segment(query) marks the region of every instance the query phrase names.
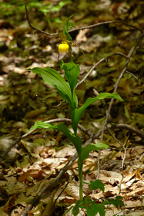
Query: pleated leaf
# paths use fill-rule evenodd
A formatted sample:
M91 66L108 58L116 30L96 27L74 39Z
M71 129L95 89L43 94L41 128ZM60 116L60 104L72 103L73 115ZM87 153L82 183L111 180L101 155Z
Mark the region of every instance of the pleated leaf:
M63 98L65 100L69 103L72 108L74 104L72 97L71 89L70 89L69 85L64 79L57 71L53 69L48 67L44 68L40 68L36 67L37 68L33 68L32 71L37 74L41 76L45 83L46 83L52 86L56 87L56 88Z
M73 123L73 128L75 132L77 130L77 126L80 119L82 115L88 106L95 102L99 100L102 100L108 98L112 98L116 99L120 101L124 101L123 100L117 93L100 93L99 95L93 98L88 98L85 102L80 108L76 108L73 113L72 117Z
M74 63L75 62L71 62L67 63L63 63L61 67L62 67L63 70L64 68L65 76L70 86L72 93L77 83L78 77L80 73L80 69L79 65Z
M83 161L88 158L90 152L95 151L99 151L100 150L109 148L110 147L106 144L101 142L99 142L95 144L90 144L85 147L82 148L81 156L81 160Z

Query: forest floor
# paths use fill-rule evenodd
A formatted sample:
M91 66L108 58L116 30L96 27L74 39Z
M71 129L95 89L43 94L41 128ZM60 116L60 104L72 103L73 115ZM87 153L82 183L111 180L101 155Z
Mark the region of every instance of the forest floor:
M127 216L144 216L144 77L144 42L143 37L144 20L143 13L144 1L128 1L89 1L62 1L63 5L58 1L44 1L27 5L32 23L35 27L51 33L61 31L63 27L64 20L72 15L71 20L75 28L113 20L122 20L117 22L102 24L94 28L88 28L71 33L72 41L72 57L74 62L80 65L80 81L94 64L105 58L103 62L93 69L84 83L78 87L77 93L80 105L89 97L93 97L100 92L113 92L117 80L121 72L126 70L119 83L117 91L125 101L123 102L114 101L111 111L111 117L104 134L103 141L109 145L109 149L91 153L84 163L83 172L85 182L83 195L91 197L97 204L107 199L122 195L124 206L117 208L110 205L106 209L106 216L118 215ZM70 142L61 132L53 131L38 130L28 135L24 136L38 119L44 121L59 118L69 118L69 110L55 89L43 83L40 77L30 71L30 68L39 67L50 67L59 69L59 59L57 46L63 39L62 33L57 37L48 37L31 29L27 22L23 4L16 5L2 2L3 11L0 17L0 142L0 216L27 216L59 216L63 215L68 216L72 215L71 209L79 198L79 192L77 160L67 169L58 185L53 188L52 184L68 162L72 159L75 153L75 149ZM85 129L85 133L79 129L78 133L86 143L89 138L89 133L97 134L104 123L109 103L109 99L95 103L88 108L80 123ZM104 192L98 190L90 191L87 183L98 178L106 185ZM50 192L45 193L43 197L38 198L42 190L50 184ZM69 54L63 58L66 62L70 58ZM81 210L79 215L84 216L85 212ZM48 12L45 8L48 3ZM100 140L100 135L95 141ZM132 48L134 52L130 55Z

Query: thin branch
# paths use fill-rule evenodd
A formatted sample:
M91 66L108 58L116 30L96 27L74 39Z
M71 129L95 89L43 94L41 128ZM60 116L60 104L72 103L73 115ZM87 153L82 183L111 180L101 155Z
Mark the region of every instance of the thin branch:
M62 194L65 190L70 182L70 181L69 179L67 183L66 181L66 183L62 189L61 189L60 193L59 193L54 201L54 206L55 206L57 201Z
M65 122L72 123L72 120L67 118L59 118L55 119L52 119L44 122L46 123L50 123L61 122ZM89 136L91 136L91 132L85 128L80 124L78 124L78 128L83 132L87 134Z
M127 70L126 69L126 73L128 73L129 74L137 80L138 80L138 77L134 74Z
M59 34L57 33L49 33L39 29L33 26L31 23L28 10L27 7L27 1L26 0L24 1L25 5L26 18L30 28L38 32L39 33L44 34L49 37L57 36Z
M141 32L142 32L142 29L139 28L130 24L123 22L125 21L119 20L110 20L112 21L107 21L101 22L94 24L86 26L75 28L69 31L69 33L76 31L87 29L95 28L96 27L102 25L115 23L119 23L132 28Z
M87 79L87 78L98 65L102 62L106 60L106 58L103 58L101 59L91 67L91 68L82 79L83 80L81 80L77 83L76 88Z
M94 95L98 96L99 94L99 93L94 87L93 91Z
M69 33L73 33L72 32L81 30L94 28L98 26L104 25L106 24L119 23L134 29L138 31L142 32L143 30L137 27L130 24L123 22L125 21L119 20L112 20L108 21L100 22L98 23L86 26L80 27L75 28L69 31ZM44 34L49 37L57 36L58 35L58 31L57 33L49 33L39 29L33 26L31 23L28 10L27 7L27 0L24 0L25 7L26 17L26 18L31 29L35 30L36 31L39 33Z
M124 124L116 124L115 126L119 128L122 128L127 129L137 134L141 137L144 138L144 132L141 131L136 128L131 126L132 125Z
M120 81L124 74L127 70L128 65L133 54L137 48L140 42L144 35L144 34L140 34L140 35L137 40L135 45L131 48L127 56L127 60L124 67L119 76L114 86L113 94L114 93L116 93L118 88L118 86L120 82ZM110 116L111 109L114 101L114 99L112 98L109 104L108 108L106 112L106 118L102 128L101 139L103 139L104 133L104 131L105 129Z
M106 57L101 59L93 65L83 78L77 83L76 88L83 83L92 72L99 64L107 60L109 60L107 59L115 55L119 55L127 59L128 59L128 55L127 57L124 53L119 52L115 52L117 53L114 53Z
M115 55L119 55L127 59L128 59L128 56L123 53L119 52L115 52L117 53L114 53L110 56Z
M43 122L46 123L53 123L62 122L66 122L70 123L73 121L71 119L65 118L55 118L57 119L53 119L46 121ZM83 127L81 124L78 124L78 128L89 136L91 136L91 132ZM24 138L33 133L35 130L32 130L28 132L21 137Z
M123 146L124 153L123 154L122 159L122 163L121 168L124 169L124 164L126 159L127 149L127 145L129 137L128 135L125 139Z

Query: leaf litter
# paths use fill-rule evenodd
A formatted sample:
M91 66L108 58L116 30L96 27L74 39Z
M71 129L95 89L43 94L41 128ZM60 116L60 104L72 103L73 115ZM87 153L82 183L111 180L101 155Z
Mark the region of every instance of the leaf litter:
M6 151L12 144L12 140L15 140L16 134L26 133L28 128L37 120L46 120L58 117L59 113L63 110L61 114L65 117L69 112L62 103L55 90L49 88L48 90L38 78L26 70L26 68L53 66L57 64L57 57L56 48L53 52L53 43L57 43L57 39L52 39L43 45L43 49L39 48L39 42L38 37L31 33L27 27L14 28L11 24L9 29L1 28L0 38L1 46L5 54L0 56L0 94L1 111L0 115L2 122L0 131L6 147ZM41 190L50 180L58 174L75 152L75 150L61 134L56 132L42 132L41 135L37 133L32 135L27 141L23 140L15 145L7 157L7 163L0 163L0 181L1 201L0 215L5 216L10 215L15 216L19 216L27 205ZM119 150L101 150L100 159L101 168L99 177L105 185L104 194L98 190L91 192L86 183L84 186L84 195L90 195L95 201L122 195L125 206L121 211L110 206L105 216L110 216L114 214L134 216L143 216L144 208L144 151L142 138L133 134L129 135L130 144L126 149L120 148L120 143L106 134L105 139ZM116 52L126 52L125 47L129 47L132 43L134 35L129 32L124 33L118 30L120 26L116 27L112 26L112 28L108 28L111 34L107 34L107 30L100 30L100 34L92 30L80 31L76 38L76 42L78 42L78 49L73 51L77 58L76 61L81 64L82 71L81 76L85 74L90 66L99 58L111 54L111 51ZM80 13L75 13L74 20L82 22L80 24L95 23L95 16L84 15L85 8L89 9L90 13L97 13L97 22L104 20L109 20L114 17L127 18L137 20L136 25L143 25L140 7L144 5L141 0L138 9L135 5L135 1L128 3L123 2L119 3L112 1L102 1L96 6L95 1L92 1L91 5L85 1L79 1L78 6ZM143 84L141 78L137 83L135 78L128 79L125 75L120 84L120 93L126 97L124 110L118 105L115 106L113 111L117 110L117 117L114 116L115 121L125 122L126 120L130 124L138 126L138 128L143 129ZM96 87L99 91L111 91L113 85L110 81L114 80L117 74L116 70L121 68L123 61L116 58L112 61L108 61L104 63L105 69L100 66L89 80L81 86L78 93L82 103L86 96L92 96L91 89ZM68 186L64 183L54 195L57 199L56 206L61 207L68 208L73 205L78 198L77 163L76 161L68 172L64 180L69 182ZM93 130L97 130L103 119L103 104L99 103L90 108L84 117L84 124ZM92 152L87 160L85 160L83 169L85 182L97 179L97 162L98 152ZM129 68L130 72L138 73L138 77L142 77L143 57L137 54ZM40 215L43 210L43 206L42 202L47 203L43 200L29 213L32 215ZM127 133L114 128L114 131L119 139L123 144L123 137L127 136ZM98 114L90 110L100 108L100 113ZM91 123L95 122L98 127L93 128ZM117 39L112 33L116 32ZM131 14L127 13L131 7ZM81 212L80 215L85 215L85 212ZM120 46L116 46L119 40ZM126 115L120 116L121 112ZM27 32L24 38L24 32ZM66 213L67 216L72 214Z

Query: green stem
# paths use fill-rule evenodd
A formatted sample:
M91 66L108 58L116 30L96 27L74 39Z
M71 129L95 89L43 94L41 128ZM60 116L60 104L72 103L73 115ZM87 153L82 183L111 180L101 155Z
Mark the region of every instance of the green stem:
M82 174L83 163L81 161L81 156L79 155L78 163L79 177L79 199L82 200L83 200L83 172Z
M82 162L81 157L82 145L79 150L79 148L75 148L77 149L78 157L78 165L79 179L79 199L82 200L83 200L83 175L82 171L83 165L83 160ZM76 128L72 128L74 129L74 134L76 138L77 135L77 128L75 129ZM72 112L76 111L74 109L73 108ZM73 124L73 118L72 120L72 126Z

